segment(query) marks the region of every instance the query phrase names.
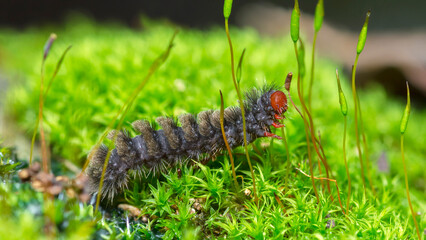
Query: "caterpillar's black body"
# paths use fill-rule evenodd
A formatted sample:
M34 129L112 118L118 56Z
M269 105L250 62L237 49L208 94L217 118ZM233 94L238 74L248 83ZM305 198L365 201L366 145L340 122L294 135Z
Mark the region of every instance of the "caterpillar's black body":
M162 130L155 130L149 122L144 120L138 120L132 124L133 128L142 134L130 138L125 132L118 133L116 140L116 148L112 150L105 174L101 196L111 199L126 186L130 177L130 172L137 175L146 174L159 171L189 159L199 160L203 156L212 157L225 149L220 123L220 111L207 110L199 113L196 117L190 113L178 116L181 127L178 127L176 121L171 118L163 117L156 118L156 122L161 126ZM287 110L287 101L285 95L274 86L269 86L259 90L254 89L245 94L246 98L244 102L246 123L247 139L248 144L260 137L278 137L270 132L270 126L281 127L276 121ZM243 145L243 128L241 111L239 107L229 107L224 110L224 129L231 149ZM94 155L86 172L89 177L92 191L97 193L105 159L108 151L106 147L100 147Z

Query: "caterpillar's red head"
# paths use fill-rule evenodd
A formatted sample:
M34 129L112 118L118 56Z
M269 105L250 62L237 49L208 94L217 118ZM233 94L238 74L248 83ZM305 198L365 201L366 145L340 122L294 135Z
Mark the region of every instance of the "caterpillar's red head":
M285 94L281 91L276 91L271 95L270 99L271 105L276 112L280 115L286 111L287 111L288 108L287 103L287 98Z

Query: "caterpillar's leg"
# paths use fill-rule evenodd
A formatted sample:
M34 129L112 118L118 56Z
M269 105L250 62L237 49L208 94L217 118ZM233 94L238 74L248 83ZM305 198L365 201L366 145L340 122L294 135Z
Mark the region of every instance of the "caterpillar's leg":
M276 128L281 128L286 126L283 124L278 124L274 122L273 121L272 126L274 126Z
M275 116L275 119L279 120L282 119L286 118L277 114L273 115Z
M265 131L264 134L265 137L270 137L275 138L280 140L283 138L275 134Z

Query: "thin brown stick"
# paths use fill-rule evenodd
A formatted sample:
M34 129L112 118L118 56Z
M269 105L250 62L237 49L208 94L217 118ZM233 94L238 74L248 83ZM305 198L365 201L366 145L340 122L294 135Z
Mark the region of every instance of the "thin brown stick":
M300 101L302 105L302 111L303 111L302 115L304 115L306 110L304 106L304 101L303 96L301 90L301 83L300 68L300 64L298 54L297 45L295 41L294 43L294 47L297 61L298 65L298 71L297 86L297 90ZM311 175L313 175L313 164L311 155L310 144L309 136L308 131L309 126L305 118L302 117L304 123L304 127L306 138L307 147L309 163ZM316 187L314 178L311 178L312 182L312 184L316 198L318 203L320 202L318 192Z
M49 158L46 146L45 137L43 127L43 114L44 96L43 92L44 86L44 79L45 75L44 70L45 66L45 62L47 58L54 41L55 41L57 37L53 32L49 37L49 38L44 47L44 51L42 60L41 69L40 95L39 96L39 111L32 137L31 143L30 154L29 165L33 164L32 163L33 152L36 134L40 125L40 133L41 137L40 141L41 141L42 152L43 170L46 171L49 169L49 162L48 158ZM64 57L67 50L66 50L56 67L54 76L51 79L49 85L50 87L51 82L59 69L62 61Z
M352 68L352 89L354 104L354 110L355 128L356 142L361 169L361 176L363 184L364 193L366 193L366 186L364 172L364 166L362 157L362 153L361 149L359 132L358 125L358 109L357 93L356 89L355 80L356 68L359 56L359 54L357 54L355 60L355 62Z
M309 129L311 134L310 134L314 147L315 150L319 158L320 158L326 169L326 172L327 178L330 178L329 174L330 170L329 166L325 158L324 159L320 153L320 152L316 143L315 138L313 120L304 100L303 95L301 97L301 92L299 86L300 78L300 74L298 74L298 93L302 108L303 113L300 113L305 124L305 128ZM332 199L333 200L329 183L327 181L327 187L329 192ZM298 56L297 44L295 43L294 42L294 47L296 55L296 56ZM298 70L300 73L300 69L299 58L297 57L298 65L299 70ZM306 114L308 116L309 122L303 117ZM310 153L310 149L308 147L308 154ZM309 146L308 140L309 141L307 137L307 142ZM316 191L316 186L315 189Z
M282 136L284 143L286 152L287 160L287 167L285 179L285 190L284 190L287 195L288 191L288 183L290 172L290 158L288 144L287 139L284 128L281 128ZM293 74L291 72L287 74L284 84L284 86L288 93L289 98L291 99L290 92L290 88ZM282 125L284 120L284 118L282 121Z
M325 153L321 143L316 137L317 136L313 136L315 137L315 141L318 145L320 147L322 159L323 158L327 164ZM290 92L289 93L289 98L294 107L301 117L304 118L304 117L301 112L295 104L291 97ZM309 130L312 131L312 130L309 126ZM330 175L333 176L331 172L330 171ZM326 167L329 166L325 164Z
M276 193L274 193L275 200L276 200L282 209L284 214L285 212L286 214L286 210L285 207L278 196L277 197Z
M315 50L316 42L318 34L318 31L315 31L314 34L312 50L311 61L311 72L309 85L308 90L308 106L310 110L311 112L312 110L312 104L311 106L312 100L312 89L314 76L315 58Z
M296 169L304 175L310 178L312 178L316 179L321 180L321 179L329 181L334 182L337 190L338 198L340 206L342 210L342 212L345 216L346 214L344 210L344 208L342 204L340 195L338 186L337 182L338 181L334 179L324 178L312 177L301 170L302 169L297 168Z
M54 72L51 77L49 81L48 86L44 94L46 96L49 91L52 84L59 70L66 55L70 49L71 49L72 45L69 45L63 53L55 68Z
M45 60L44 58L42 63L41 70L41 81L40 85L39 104L39 116L38 114L40 133L40 139L42 158L42 167L44 172L48 173L49 171L49 161L46 146L45 135L43 125L43 115L44 95L43 97L44 89L44 70Z
M64 52L61 57L57 64L54 72L51 78L50 79L48 86L42 97L43 97L43 101L44 101L54 80L56 76L65 57L66 53L70 50L71 46L69 46ZM38 118L37 116L35 127L33 131L33 134L31 144L30 154L29 165L33 164L32 163L33 153L35 139L37 132L38 129L40 125L40 114ZM44 80L44 61L43 59L42 66L42 73L43 77L42 77ZM40 107L39 109L39 115L40 113ZM44 134L43 132L43 136L44 138Z
M402 132L401 137L401 149L402 159L405 177L405 181L407 198L412 216L415 226L418 237L419 240L421 239L420 233L417 221L415 215L416 214L413 208L411 201L409 190L408 176L407 174L405 158L404 153L404 135Z
M242 115L243 125L244 149L245 149L246 156L249 166L253 183L253 190L256 204L258 204L258 198L256 188L256 182L253 169L248 151L247 137L246 128L245 113L243 101L241 95L238 84L236 80L234 65L234 57L232 43L231 38L229 33L228 18L225 18L225 28L228 41L230 49L231 65L231 69L233 82L238 96L240 107Z
M369 181L371 190L372 190L373 195L376 195L376 191L374 187L374 184L372 179L371 172L370 164L369 153L366 138L363 122L361 107L359 96L357 93L358 111L359 111L360 123L360 130L362 137L365 154L365 160L367 173L367 177Z
M344 115L344 126L343 143L343 147L342 152L343 150L343 156L346 169L346 171L348 179L348 188L347 205L346 211L349 212L350 207L351 189L351 180L348 165L346 155L346 140L347 122L347 117L348 116Z
M34 131L31 145L30 160L30 166L32 162L32 156L34 145L35 138L37 131L38 125L40 129L40 137L42 157L42 168L45 173L50 173L50 161L48 153L44 130L43 127L43 118L44 92L45 62L53 43L57 38L56 34L52 33L49 38L44 47L44 52L41 67L41 79L40 84L39 103L39 107L38 120ZM50 227L46 227L46 234L50 236L52 239L56 237L52 227L54 222L51 216L45 212L44 214L45 220L45 225ZM44 208L50 207L54 203L52 200L53 196L46 191L43 195L44 202L43 203Z
M322 176L321 164L320 159L321 159L320 157L316 160L318 160L318 163L319 175ZM325 191L324 182L324 181L325 180L321 180L321 186L324 194ZM321 143L321 139L320 132L318 131L318 141L319 145ZM310 131L312 131L312 128L310 128ZM315 141L317 140L317 139L312 140Z
M284 142L286 152L287 160L287 169L285 179L285 192L287 195L288 189L288 181L290 173L290 158L288 145L284 128L281 128L282 137Z
M224 140L229 156L231 162L232 172L233 177L235 186L237 188L237 192L240 190L239 185L237 181L236 176L234 161L231 149L227 140L227 139L224 128L224 103L223 96L221 91L219 91L220 93L221 102L220 115L220 122L222 134Z
M308 109L306 108L306 104L305 107L306 113L308 117L308 119L310 124L307 126L311 126L309 128L311 134L311 138L314 139L313 142L314 148L319 158L325 166L327 178L330 178L330 173L331 171L326 158L322 156L318 148L317 143L318 142L314 133L314 129L313 120L310 114ZM329 183L327 181L327 187L330 194L331 192L331 191ZM333 197L331 195L331 197L333 201ZM302 106L303 108L303 103ZM320 147L322 147L321 145ZM324 155L325 157L325 154Z
M322 175L321 164L320 158L318 158L317 161L319 173L320 177ZM319 181L321 182L321 187L323 191L324 193L325 191L325 189L327 188L325 188L323 180Z

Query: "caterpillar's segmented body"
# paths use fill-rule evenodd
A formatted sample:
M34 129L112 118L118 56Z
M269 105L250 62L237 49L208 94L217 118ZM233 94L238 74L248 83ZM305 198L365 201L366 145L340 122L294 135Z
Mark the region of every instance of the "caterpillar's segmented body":
M111 153L105 174L101 195L113 200L115 194L120 192L126 187L132 173L136 173L135 176L157 172L165 169L169 166L173 166L191 159L200 161L201 158L210 159L225 149L225 143L222 135L220 123L220 111L209 110L201 112L196 116L189 114L183 114L178 117L181 128L173 118L160 117L155 120L163 129L155 130L149 122L144 120L137 120L131 126L141 134L132 138L122 131L117 134L115 146ZM246 98L244 102L247 138L248 144L260 137L279 137L271 133L270 126L279 127L284 127L278 123L276 119L283 119L282 115L287 109L287 99L284 93L274 86L267 86L260 90L253 89L245 94ZM224 129L230 147L234 148L243 145L243 127L241 109L237 107L229 107L224 110ZM86 172L89 177L90 186L93 193L97 192L101 178L103 167L108 151L107 147L103 146L97 149Z

